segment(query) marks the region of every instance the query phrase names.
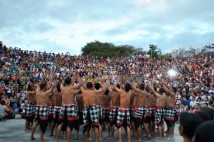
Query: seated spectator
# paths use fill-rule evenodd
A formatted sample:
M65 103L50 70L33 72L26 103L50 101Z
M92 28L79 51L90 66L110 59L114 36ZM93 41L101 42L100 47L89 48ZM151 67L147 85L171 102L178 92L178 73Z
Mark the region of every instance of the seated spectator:
M182 112L180 115L180 120L179 131L180 135L184 138L184 142L191 142L194 135L196 129L198 125L202 122L200 117L199 116L199 115L191 113L186 112Z
M9 113L6 113L10 111L8 107L6 105L5 107L5 102L6 101L2 100L0 106L0 120L4 120L5 118L8 114Z
M190 105L190 100L187 99L187 97L183 97L183 102L181 103L185 106Z
M196 130L195 133L193 140L193 142L213 142L214 138L214 121L209 121L205 122L199 125Z
M191 108L195 107L195 106L197 102L195 101L195 97L193 95L191 98L192 100L190 102L190 106Z

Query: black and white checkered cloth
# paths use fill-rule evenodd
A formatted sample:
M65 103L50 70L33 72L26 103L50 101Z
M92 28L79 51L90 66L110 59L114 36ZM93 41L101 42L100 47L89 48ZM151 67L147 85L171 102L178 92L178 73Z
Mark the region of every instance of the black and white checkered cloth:
M33 104L27 104L25 108L26 117L27 116L31 116L35 114L35 105Z
M54 106L53 105L49 105L48 107L49 111L49 115L55 114L54 113Z
M48 110L49 112L48 106L42 105L37 105L36 108L36 114L35 112L37 119L39 117L41 119L48 119Z
M158 123L163 123L164 113L164 109L161 107L156 107L155 118L156 125Z
M136 118L143 118L145 115L146 111L146 107L144 106L135 106L134 112L133 116Z
M146 117L150 117L154 116L154 115L155 111L154 113L155 109L151 106L147 106L146 111Z
M128 107L127 109L123 108L119 108L118 111L117 120L117 124L118 126L122 125L125 119L126 116L126 121L129 126L130 124L130 110Z
M74 117L74 118L78 117L78 108L76 104L67 104L65 105L66 104L62 105L60 113L60 118L65 116L66 115L68 117Z
M99 120L99 108L96 106L92 106L88 107L84 107L83 110L83 119L84 125L86 125L91 122L93 125L98 125L99 123L98 124Z
M170 120L174 121L176 113L176 110L173 108L165 108L165 116L166 120Z
M109 117L109 108L102 108L102 117L100 119L110 118Z
M61 106L54 106L54 110L53 117L55 118L60 116L61 112Z
M102 107L103 106L99 105L97 106L96 106L98 110L98 116L100 120L102 117Z
M110 108L109 113L109 121L111 122L115 120L116 120L117 113L118 111L118 107L116 106L110 106L109 110Z

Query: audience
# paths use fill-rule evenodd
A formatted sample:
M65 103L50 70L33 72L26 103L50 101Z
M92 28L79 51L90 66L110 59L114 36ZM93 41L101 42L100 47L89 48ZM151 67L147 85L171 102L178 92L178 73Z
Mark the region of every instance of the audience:
M191 141L195 133L194 142L209 142L213 141L214 131L214 121L209 121L214 119L213 107L214 91L214 68L213 55L211 56L202 55L198 56L181 58L159 59L154 60L149 58L145 55L140 53L133 56L122 58L106 58L108 59L86 56L70 56L70 54L60 54L32 51L24 51L18 48L8 48L0 41L0 97L1 101L0 110L0 119L11 118L17 113L24 113L25 104L27 103L26 96L26 92L28 88L27 83L29 80L33 80L38 83L42 78L44 71L49 76L57 75L58 79L61 79L66 77L68 73L72 73L72 79L76 79L83 76L87 77L89 79L99 76L104 76L108 74L112 76L117 72L116 74L133 76L134 75L138 78L143 78L145 82L150 82L150 80L159 81L160 78L164 78L170 87L171 86L176 95L176 108L178 113L180 113L179 125L179 131L185 142ZM166 74L169 69L173 69L177 72L177 76L174 78Z

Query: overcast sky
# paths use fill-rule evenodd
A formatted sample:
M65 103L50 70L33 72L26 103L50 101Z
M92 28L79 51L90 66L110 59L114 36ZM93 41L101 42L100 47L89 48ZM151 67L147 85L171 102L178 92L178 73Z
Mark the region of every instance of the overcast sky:
M81 48L89 42L97 40L104 42L111 42L117 45L128 44L148 50L149 44L156 44L163 52L167 52L172 49L179 48L189 48L190 46L198 48L208 44L213 43L214 37L214 0L129 0L35 0L0 0L0 40L2 40L5 45L9 46L18 47L23 49L52 52L70 52L72 55L81 54Z

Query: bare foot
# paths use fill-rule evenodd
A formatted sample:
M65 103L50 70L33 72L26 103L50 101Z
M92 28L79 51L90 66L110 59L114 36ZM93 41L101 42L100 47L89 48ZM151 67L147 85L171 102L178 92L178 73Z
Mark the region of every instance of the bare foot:
M40 142L46 142L46 139L40 139Z
M35 138L33 137L31 137L31 141L35 140Z
M110 140L114 140L114 137L109 136L108 139Z

